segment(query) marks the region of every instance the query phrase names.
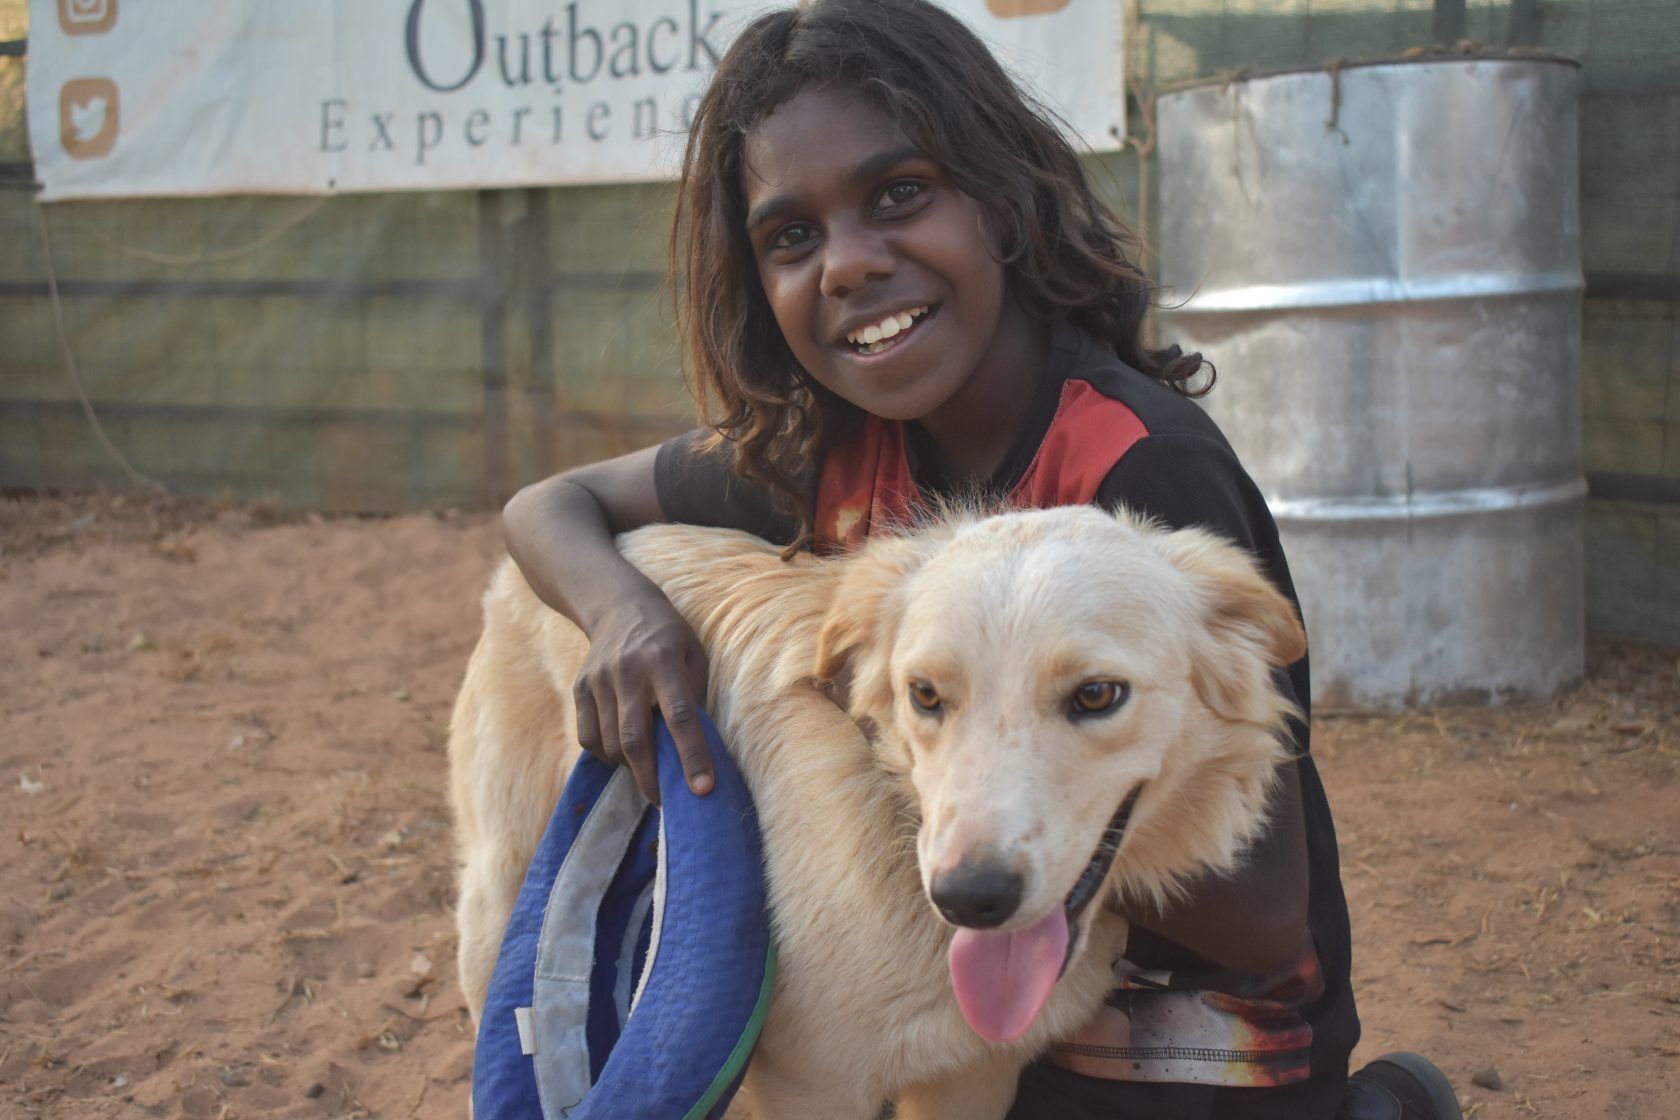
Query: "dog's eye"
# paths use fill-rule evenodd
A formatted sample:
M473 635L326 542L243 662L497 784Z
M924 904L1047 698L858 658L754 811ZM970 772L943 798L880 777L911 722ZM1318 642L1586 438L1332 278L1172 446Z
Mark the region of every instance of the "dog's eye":
M909 698L918 711L930 714L937 713L941 709L942 701L936 689L925 681L910 681L908 688Z
M1081 685L1072 695L1072 714L1076 716L1098 715L1118 709L1129 698L1130 686L1122 682L1091 681Z

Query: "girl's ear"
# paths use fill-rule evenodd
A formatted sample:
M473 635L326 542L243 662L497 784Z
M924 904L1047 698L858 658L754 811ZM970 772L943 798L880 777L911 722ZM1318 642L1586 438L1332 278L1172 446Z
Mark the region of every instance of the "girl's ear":
M1199 528L1160 533L1156 543L1192 585L1203 626L1190 640L1192 684L1204 703L1225 718L1246 722L1272 723L1277 711L1271 670L1293 663L1307 653L1306 635L1291 603L1263 574L1254 558L1245 550Z
M932 541L910 537L877 538L844 562L847 566L819 633L814 674L821 682L845 682L850 712L855 715L883 713L891 705L890 656L902 611L903 597L908 579L938 548Z

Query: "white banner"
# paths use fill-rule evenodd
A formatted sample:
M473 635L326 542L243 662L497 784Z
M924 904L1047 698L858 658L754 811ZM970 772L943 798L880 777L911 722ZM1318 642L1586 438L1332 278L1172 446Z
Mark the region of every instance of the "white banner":
M654 180L672 177L689 113L716 62L745 22L770 4L692 0L30 0L28 114L36 172L47 198L440 189ZM1088 148L1114 151L1123 139L1122 0L943 0L987 41L1009 69L1062 114Z

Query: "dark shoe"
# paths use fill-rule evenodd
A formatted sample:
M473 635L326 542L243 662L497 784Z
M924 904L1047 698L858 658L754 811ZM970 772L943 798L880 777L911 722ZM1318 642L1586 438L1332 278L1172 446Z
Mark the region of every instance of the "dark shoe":
M1462 1120L1462 1113L1452 1086L1443 1072L1427 1059L1415 1053L1395 1052L1381 1056L1350 1076L1336 1120Z

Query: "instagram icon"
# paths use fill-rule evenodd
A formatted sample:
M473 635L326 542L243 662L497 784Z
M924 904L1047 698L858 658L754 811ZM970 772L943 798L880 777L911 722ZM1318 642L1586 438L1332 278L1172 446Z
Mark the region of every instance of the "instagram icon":
M67 35L87 35L109 31L116 21L118 0L57 0L57 10L60 27Z

